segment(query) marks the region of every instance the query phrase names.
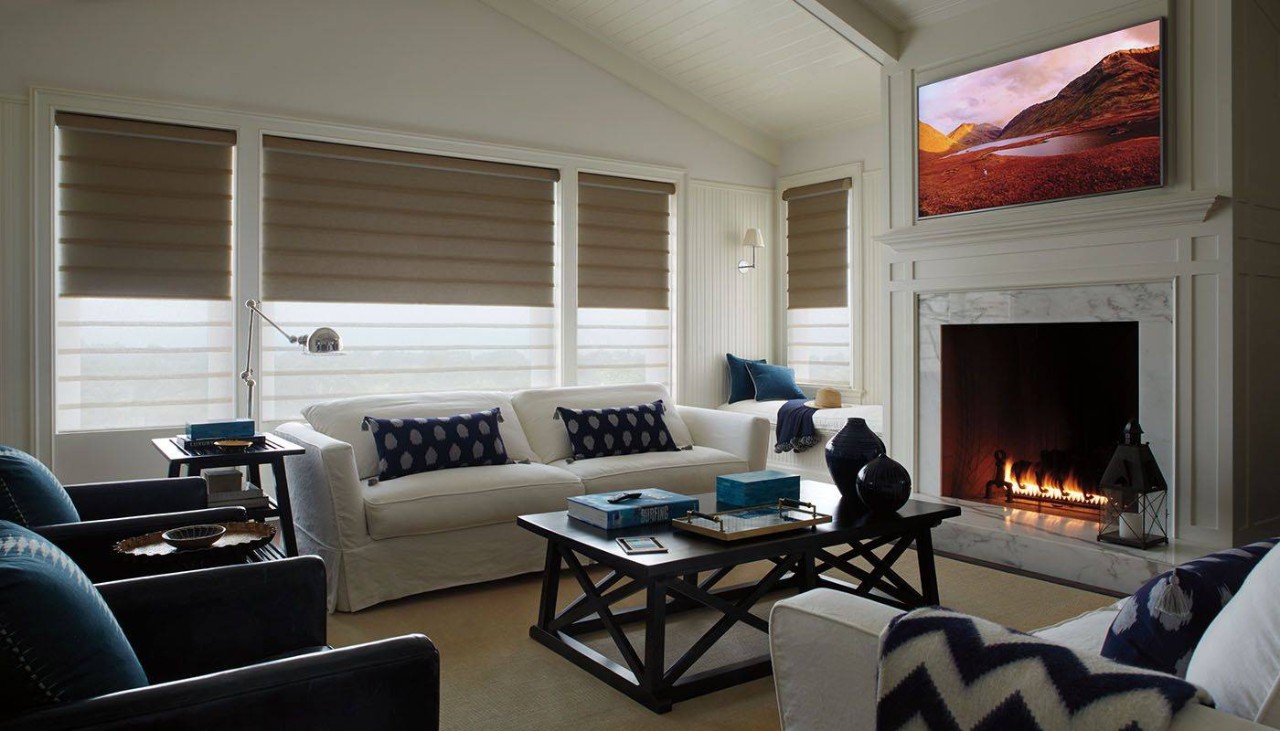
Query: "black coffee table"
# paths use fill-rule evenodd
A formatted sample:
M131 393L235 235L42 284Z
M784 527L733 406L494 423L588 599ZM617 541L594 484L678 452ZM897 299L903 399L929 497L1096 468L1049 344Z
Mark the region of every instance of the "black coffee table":
M835 518L832 523L810 529L730 543L676 531L668 523L607 532L568 517L565 511L519 516L518 525L547 539L548 544L537 623L529 629L532 638L659 714L669 711L674 703L771 674L771 664L767 655L689 675L688 671L727 631L740 622L768 634L768 622L748 611L769 593L794 587L797 593L820 587L837 589L906 609L939 603L930 530L944 519L960 515L960 508L915 498L894 514L872 515L840 504L840 496L832 484L804 481L800 498ZM675 612L711 608L723 615L668 668L665 661L666 618ZM762 560L775 565L757 582L729 587L717 586L734 567ZM656 536L668 553L626 555L615 541L621 536ZM606 630L626 664L619 664L578 640L580 634ZM914 588L892 568L913 543L916 548L921 586ZM560 610L557 598L563 562L585 592ZM644 658L640 657L623 630L623 624L645 621ZM613 612L611 605L644 591L645 606ZM611 570L602 580L592 582L580 556ZM698 495L703 512L716 511L715 494ZM822 575L829 570L838 570L857 580L855 584ZM882 557L873 552L888 546Z

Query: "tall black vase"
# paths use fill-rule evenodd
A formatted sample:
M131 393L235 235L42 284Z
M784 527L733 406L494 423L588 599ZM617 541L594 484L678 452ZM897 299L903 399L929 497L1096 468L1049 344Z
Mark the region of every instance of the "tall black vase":
M839 433L828 442L825 451L825 459L833 481L843 496L857 501L856 483L859 471L874 458L885 453L885 446L881 439L871 430L863 418L849 418Z

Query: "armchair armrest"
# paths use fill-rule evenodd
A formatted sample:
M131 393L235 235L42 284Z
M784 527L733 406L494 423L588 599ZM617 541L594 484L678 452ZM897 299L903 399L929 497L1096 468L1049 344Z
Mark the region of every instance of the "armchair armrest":
M757 416L706 408L676 405L677 412L687 425L696 445L710 447L731 453L745 459L752 471L764 469L767 461L770 425L767 419Z
M318 557L310 556L269 562L207 569L99 584L98 589L122 628L152 683L165 682L239 667L301 649L325 645L327 616L324 565Z
M771 611L769 632L776 690L782 728L797 731L833 731L837 729L874 728L876 719L877 675L880 636L886 626L901 611L864 598L829 589L816 589L776 603Z
M203 509L207 507L207 490L205 481L200 477L188 477L67 485L65 488L83 521L158 513L168 513Z
M23 729L46 731L85 729L120 731L142 728L308 728L327 729L348 728L372 731L409 728L439 731L439 656L432 642L423 635L411 635L332 651L315 653L214 674L111 694L79 702L53 706L0 725L0 731Z

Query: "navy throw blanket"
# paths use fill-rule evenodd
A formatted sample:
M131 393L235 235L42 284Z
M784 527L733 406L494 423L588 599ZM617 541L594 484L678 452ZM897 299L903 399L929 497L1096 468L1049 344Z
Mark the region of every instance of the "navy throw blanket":
M777 416L775 452L780 453L792 451L800 453L815 445L815 429L813 416L817 409L805 405L806 399L793 399L785 402L780 408Z
M926 730L943 731L1165 731L1178 711L1191 702L1213 705L1207 693L1175 676L1125 665L1094 655L1089 655L973 617L938 608L919 609L896 618L881 636L876 731Z

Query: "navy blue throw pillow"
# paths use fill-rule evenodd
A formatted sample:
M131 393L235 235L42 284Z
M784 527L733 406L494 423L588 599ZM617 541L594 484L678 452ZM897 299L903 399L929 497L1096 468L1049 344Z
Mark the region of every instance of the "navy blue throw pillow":
M366 415L363 428L371 431L379 457L379 480L389 480L408 475L438 470L464 467L508 464L512 462L508 455L500 433L501 412L498 407L486 411L445 417L380 419Z
M781 366L762 363L747 362L745 366L754 384L756 401L763 401L805 399L805 395L796 384L793 369Z
M728 365L730 384L730 391L728 403L732 403L757 398L754 384L747 369L747 363L755 363L762 364L766 363L766 359L752 360L740 358L731 354L726 354L726 360Z
M40 462L30 455L11 447L0 445L0 519L28 527L80 522L80 518L77 511L65 490L55 476Z
M556 408L556 418L563 421L572 447L572 460L652 452L679 450L663 418L665 408L662 399L649 403L632 406L585 409Z
M52 704L78 701L109 693L147 686L146 675L125 635L96 588L72 560L44 538L13 523L0 521L0 648L0 718Z
M1101 652L1102 656L1123 663L1184 677L1193 651L1210 624L1240 587L1252 569L1280 539L1271 539L1241 547L1217 552L1183 564L1149 581L1124 603L1108 631Z

